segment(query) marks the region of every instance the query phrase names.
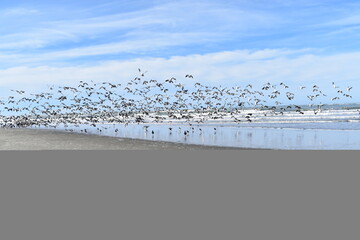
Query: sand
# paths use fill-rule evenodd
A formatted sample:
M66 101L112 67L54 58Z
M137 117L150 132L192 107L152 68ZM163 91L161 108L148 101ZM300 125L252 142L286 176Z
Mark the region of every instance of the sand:
M22 129L0 128L0 150L203 150L215 150L236 149L240 149L242 148L219 147L214 146L192 145L188 144L154 141L112 137L68 132L65 132L54 130Z

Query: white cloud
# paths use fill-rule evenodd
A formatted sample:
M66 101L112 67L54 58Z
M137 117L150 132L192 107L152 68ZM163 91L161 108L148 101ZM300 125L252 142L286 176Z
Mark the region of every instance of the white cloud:
M201 34L191 33L187 34L185 33L181 34L175 33L170 33L166 34L158 34L155 36L150 36L142 37L145 39L129 40L120 42L110 43L71 49L60 51L52 52L39 56L40 58L44 57L46 59L69 58L73 58L87 56L103 55L134 52L151 51L172 46L180 46L186 44L191 43L200 38L207 39L211 38L211 34Z
M82 57L111 55L116 54L133 53L140 54L152 51L162 50L169 47L182 46L193 43L199 39L206 41L211 42L215 35L211 33L169 33L159 34L152 36L151 33L144 33L144 36L135 40L126 40L117 42L93 45L63 50L33 53L33 52L27 54L23 53L13 54L15 53L5 53L0 56L0 64L17 66L27 64L39 66L51 62L58 62L58 61L67 63L67 60L71 61L71 59ZM21 45L22 46L41 44L44 44L35 40L25 40L22 42L8 43L8 45L15 46ZM0 42L0 47L3 46Z
M15 16L32 15L37 14L40 12L36 9L24 8L8 8L10 9L5 9L1 11L0 10L0 15L7 16Z
M235 51L223 52L201 55L177 56L168 59L162 58L149 58L120 61L109 61L90 66L56 67L43 66L39 67L17 67L0 70L0 84L4 87L41 87L51 84L61 85L84 80L120 82L124 83L134 78L138 74L137 69L148 70L147 77L162 80L171 77L176 77L185 81L199 81L211 84L235 84L242 85L250 83L259 85L269 81L273 83L285 82L290 85L298 86L302 84L322 84L331 87L330 83L334 81L341 85L351 85L359 88L358 76L360 76L360 70L357 65L360 60L360 52L327 56L314 55L306 52L277 49L270 49L259 51ZM194 74L195 80L184 79L185 74Z

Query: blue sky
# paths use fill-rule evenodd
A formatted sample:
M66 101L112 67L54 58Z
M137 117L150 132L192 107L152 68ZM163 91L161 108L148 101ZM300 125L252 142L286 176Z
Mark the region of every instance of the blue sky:
M332 81L345 88L350 85L354 88L352 101L360 101L359 87L360 68L356 65L360 60L360 1L310 0L203 0L198 1L182 0L177 1L157 0L136 1L124 0L111 1L85 0L65 0L51 1L35 0L13 1L1 0L0 5L0 86L3 90L21 86L28 89L37 89L50 84L61 84L82 80L126 82L136 76L138 67L148 71L148 76L154 78L165 78L173 76L180 78L189 73L193 74L196 80L210 83L227 85L236 84L240 85L251 83L260 85L269 81L276 83L285 82L290 85L316 84L331 88Z

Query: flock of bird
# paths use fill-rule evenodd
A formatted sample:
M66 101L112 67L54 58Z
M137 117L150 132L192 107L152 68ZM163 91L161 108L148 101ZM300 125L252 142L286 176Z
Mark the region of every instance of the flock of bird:
M60 125L66 126L71 125L78 126L86 124L94 127L102 123L124 124L135 123L175 121L200 124L210 120L222 119L228 117L235 122L253 122L253 113L243 110L252 109L261 109L265 115L269 114L282 115L286 111L293 111L303 115L305 111L302 106L287 103L295 98L295 93L291 92L290 87L283 83L277 85L266 83L256 90L250 83L244 87L236 86L229 87L213 86L208 86L202 83L194 81L193 76L189 74L185 76L191 84L189 88L175 78L171 78L161 81L145 78L145 73L139 69L139 76L124 84L105 82L81 81L74 86L50 86L47 92L29 93L23 90L12 90L15 95L0 99L0 127L26 127L35 126L56 127ZM310 100L310 106L314 106L314 114L318 114L321 107L321 99L325 98L334 101L344 98L352 98L351 94L352 86L342 89L332 82L335 96L328 96L317 85L309 86L300 86L300 91L307 91L307 94L301 94Z

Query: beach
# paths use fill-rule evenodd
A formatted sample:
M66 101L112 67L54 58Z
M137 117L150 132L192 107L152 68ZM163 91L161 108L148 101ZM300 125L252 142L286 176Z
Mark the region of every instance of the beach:
M90 134L86 134L67 132L55 130L31 129L26 129L18 128L14 129L6 128L0 128L0 150L218 150L245 149L243 148L222 147L175 143L160 141L155 141L113 137Z

